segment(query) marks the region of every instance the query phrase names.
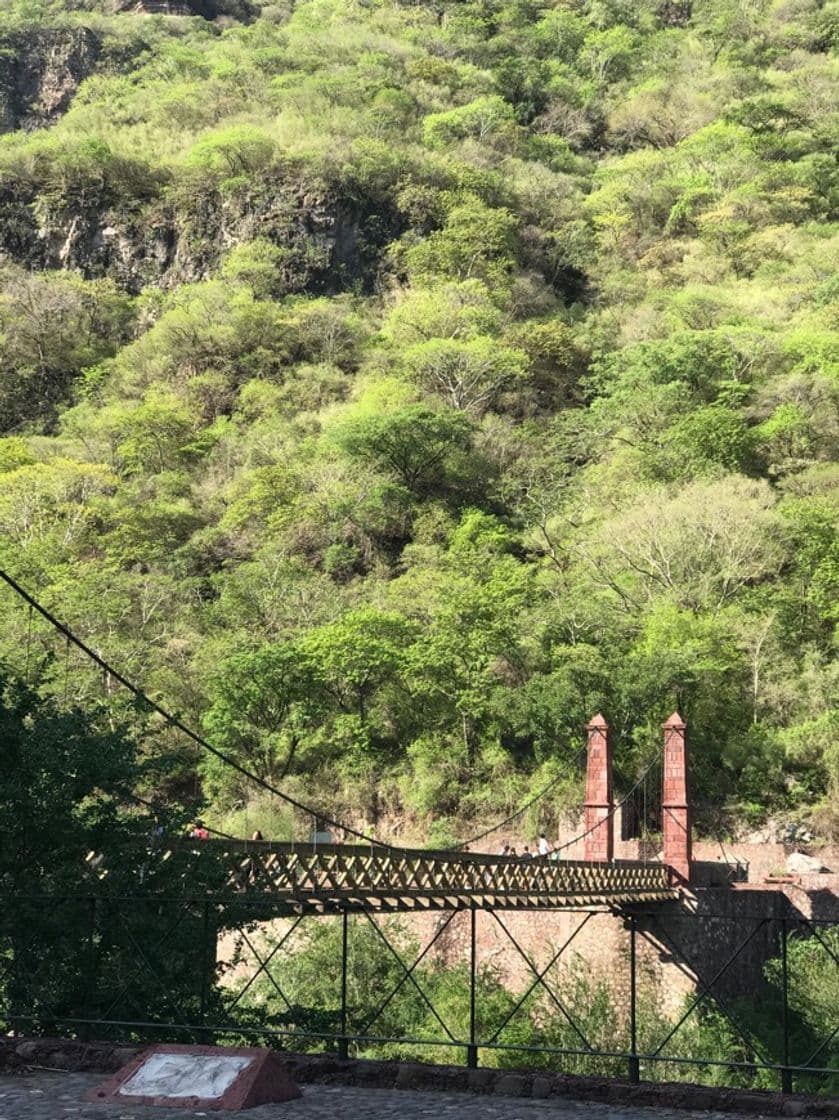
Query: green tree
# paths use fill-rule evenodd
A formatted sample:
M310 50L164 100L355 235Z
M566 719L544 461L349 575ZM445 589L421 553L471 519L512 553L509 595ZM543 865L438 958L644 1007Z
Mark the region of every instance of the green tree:
M470 421L460 412L450 409L435 409L423 404L414 404L383 415L359 415L346 419L335 432L338 444L346 454L371 462L393 472L408 489L420 495L445 486L456 462L456 455L468 447L472 429Z
M300 653L311 667L317 684L343 712L356 716L362 729L366 725L372 698L387 683L398 680L413 636L413 629L409 622L399 614L366 607L348 613L335 622L309 631L299 642Z
M214 745L262 779L277 784L295 769L295 757L315 705L311 692L312 684L303 655L293 642L235 654L223 661L208 685L209 707L203 721ZM250 790L246 781L215 758L209 756L203 766L208 794L218 789L228 801L235 794L246 801Z
M450 339L435 339L407 348L403 355L408 373L425 389L441 397L447 405L477 417L496 406L501 394L524 379L527 366L525 352L501 346L492 338L478 337L467 342Z
M440 147L469 138L482 143L504 144L509 145L515 136L515 118L512 106L497 95L483 96L464 106L427 117L423 125L423 140L430 147Z
M0 272L0 431L7 431L32 423L52 425L58 407L67 400L81 371L111 356L126 339L132 319L132 302L109 281L85 282L74 276L49 273L29 275L7 268Z
M492 288L496 286L506 287L515 265L517 217L506 208L489 207L476 198L470 198L452 208L447 215L444 227L414 244L408 244L404 251L405 267L412 282L423 286L446 280L464 281L477 278Z

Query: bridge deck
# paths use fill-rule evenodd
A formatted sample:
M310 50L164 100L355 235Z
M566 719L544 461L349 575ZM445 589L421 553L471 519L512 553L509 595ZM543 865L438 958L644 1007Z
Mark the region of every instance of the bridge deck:
M228 887L244 894L268 898L278 911L327 913L346 910L413 911L464 909L555 909L602 904L612 906L670 901L678 896L670 884L665 865L636 861L616 861L609 863L553 860L548 857L519 858L468 853L344 845L324 845L214 840L188 842L189 849L202 859L218 859L229 868Z

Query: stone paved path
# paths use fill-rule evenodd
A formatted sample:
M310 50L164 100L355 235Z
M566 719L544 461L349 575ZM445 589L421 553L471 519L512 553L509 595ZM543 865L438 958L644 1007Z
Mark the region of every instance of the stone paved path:
M564 1100L540 1100L338 1086L304 1085L302 1099L283 1104L267 1105L244 1112L201 1111L85 1102L86 1092L106 1080L102 1074L39 1073L26 1076L0 1076L0 1120L192 1120L196 1116L214 1120L397 1120L687 1120L701 1116L705 1120L735 1120L730 1115L717 1112L677 1111L655 1108L625 1107Z

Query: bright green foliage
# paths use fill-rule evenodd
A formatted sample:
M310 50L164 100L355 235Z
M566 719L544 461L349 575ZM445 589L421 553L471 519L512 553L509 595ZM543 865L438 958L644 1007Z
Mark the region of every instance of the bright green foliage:
M309 679L299 653L292 645L282 646L265 646L254 652L236 654L223 661L210 686L211 706L205 718L205 725L213 740L226 755L243 764L260 778L274 782L282 779L290 768L301 737L305 732L304 712L307 705ZM246 800L248 791L241 778L234 786L234 778L219 761L211 757L205 763L205 773L209 787L217 786L227 794L236 788Z
M510 141L515 136L513 111L509 103L497 95L483 96L464 106L441 113L434 114L426 118L423 127L423 138L428 147L443 147L470 138L482 143L498 144Z
M452 470L457 454L468 447L471 425L464 416L450 409L434 409L425 404L407 405L391 413L359 415L346 419L336 433L336 438L342 450L350 456L369 461L391 471L409 490L422 494L444 485Z
M405 265L410 280L420 286L431 285L438 281L479 279L490 287L508 284L510 275L514 267L516 218L507 208L490 208L474 196L453 207L447 214L444 227L404 250Z
M480 336L467 342L450 339L435 339L407 348L403 354L407 372L426 392L439 396L450 406L478 416L497 404L502 392L524 378L526 367L525 353L500 346L494 339Z
M192 148L187 157L187 162L200 170L224 175L230 178L254 173L264 168L270 163L274 148L271 138L259 128L240 126L225 129L206 135Z
M806 816L823 833L837 829L837 462L839 446L835 16L829 4L508 0L301 0L297 4L225 0L203 17L147 17L98 0L11 0L0 37L1 56L80 60L35 93L0 66L0 561L86 636L249 769L340 813L406 818L406 834L452 840L558 778L556 803L540 805L546 827L579 795L581 726L599 708L613 724L619 783L631 784L660 745L660 722L677 706L690 723L695 797L732 817ZM248 780L183 748L166 790L202 792L218 810L248 818ZM4 657L20 654L27 620L4 599L0 640ZM42 687L64 695L53 671Z

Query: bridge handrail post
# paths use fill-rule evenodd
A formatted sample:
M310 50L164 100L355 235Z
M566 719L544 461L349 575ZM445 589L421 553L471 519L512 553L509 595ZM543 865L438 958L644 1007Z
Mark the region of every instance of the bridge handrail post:
M636 918L634 914L629 915L629 951L630 973L630 1014L629 1018L630 1032L630 1052L628 1058L628 1078L634 1084L638 1084L640 1080L640 1069L637 1051L637 962L636 939Z
M478 1069L478 1048L476 1043L477 1031L477 1016L476 997L477 993L476 946L477 941L476 933L477 910L473 903L470 910L470 1009L469 1032L469 1045L467 1049L467 1068L472 1069Z
M338 1041L338 1055L340 1060L347 1060L349 1056L347 1032L347 990L348 968L348 912L345 908L342 913L342 945L340 1023L340 1035Z

